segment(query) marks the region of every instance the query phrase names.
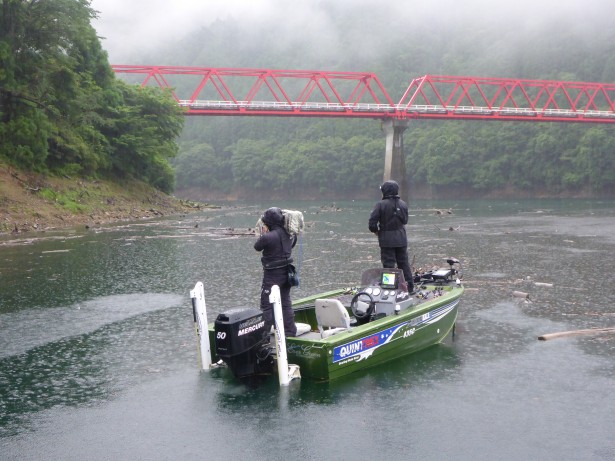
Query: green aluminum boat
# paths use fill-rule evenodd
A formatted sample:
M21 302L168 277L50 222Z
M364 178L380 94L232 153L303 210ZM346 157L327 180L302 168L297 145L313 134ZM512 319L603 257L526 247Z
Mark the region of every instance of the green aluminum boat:
M360 370L382 364L437 344L454 331L460 300L464 290L461 280L461 266L457 259L449 258L448 267L415 275L414 292L408 293L402 272L397 269L376 268L365 271L359 287L330 291L294 301L295 319L298 329L297 336L285 338L276 323L275 332L265 331L261 310L253 308L233 309L218 315L215 321L205 328L204 295L198 293L197 286L192 293L194 316L201 360L204 370L217 365L228 366L237 378L247 378L257 375L276 373L276 363L281 385L296 377L314 380L333 380ZM286 360L288 364L288 375L283 377L286 369Z

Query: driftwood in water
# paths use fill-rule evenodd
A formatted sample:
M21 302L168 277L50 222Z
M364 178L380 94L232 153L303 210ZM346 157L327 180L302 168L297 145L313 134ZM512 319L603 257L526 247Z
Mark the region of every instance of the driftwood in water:
M453 214L453 213L452 209L445 210L435 209L435 214L441 216L447 214Z
M518 298L529 299L529 294L524 292L518 291L513 291L512 294L512 296Z
M234 236L255 236L256 232L249 229L246 231L241 231L235 230L223 231L222 233L223 235Z
M461 226L454 228L451 226L446 230L451 231L455 231L459 230ZM433 225L438 231L444 230L439 227L435 225Z
M210 231L216 235L233 236L256 236L257 232L255 228L240 229L232 228L226 228L208 227L204 230ZM195 228L198 224L194 226Z
M558 338L563 337L572 336L589 335L610 333L615 335L615 328L597 328L593 329L589 329L569 331L560 332L549 334L542 335L537 338L540 340L546 340Z

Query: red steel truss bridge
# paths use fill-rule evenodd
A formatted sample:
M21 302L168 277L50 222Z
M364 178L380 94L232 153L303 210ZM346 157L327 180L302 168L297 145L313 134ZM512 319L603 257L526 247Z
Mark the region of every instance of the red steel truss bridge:
M615 84L540 80L426 75L412 80L400 100L395 103L375 73L320 71L125 65L112 65L113 70L130 83L170 88L179 105L186 108L186 115L203 116L273 116L369 118L399 120L419 119L563 122L615 123Z

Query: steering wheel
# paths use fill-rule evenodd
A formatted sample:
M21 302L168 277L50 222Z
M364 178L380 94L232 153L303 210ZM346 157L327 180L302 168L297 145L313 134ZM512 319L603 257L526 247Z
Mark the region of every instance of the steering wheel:
M352 312L355 317L359 323L363 323L370 318L375 308L375 303L372 297L369 293L361 291L355 295L352 299L350 306ZM367 296L369 299L369 305L365 312L363 312L358 309L358 301L361 296Z

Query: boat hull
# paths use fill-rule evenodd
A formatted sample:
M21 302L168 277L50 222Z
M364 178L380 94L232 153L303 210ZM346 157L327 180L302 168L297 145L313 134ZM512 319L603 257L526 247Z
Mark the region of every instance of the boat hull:
M439 343L452 331L457 318L458 306L463 289L459 288L434 300L421 304L414 309L398 315L388 317L354 328L349 332L339 333L325 339L315 339L308 337L287 338L288 363L299 365L302 377L314 380L333 380L360 370L378 365L418 351Z
M440 343L453 329L457 318L459 302L464 291L463 285L453 285L423 287L424 299L407 298L399 312L382 317L323 338L319 331L315 311L315 303L317 299L329 298L347 301L347 294L342 290L331 291L295 301L293 307L295 311L295 321L310 325L311 331L300 336L286 338L286 345L288 364L299 365L301 378L319 381L333 380L367 368L376 366ZM209 325L210 343L215 344L214 323ZM211 351L212 363L216 363L220 358L212 346ZM350 314L351 310L348 304L342 303Z

